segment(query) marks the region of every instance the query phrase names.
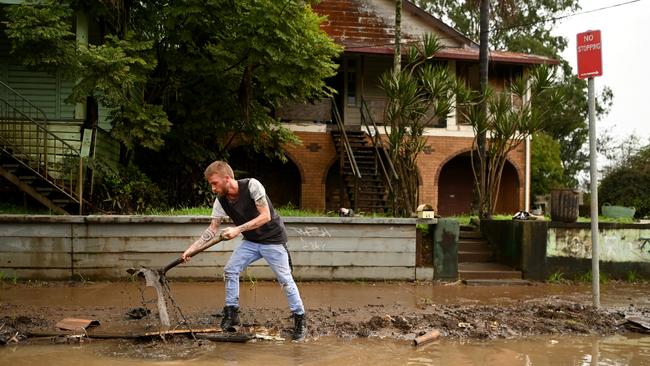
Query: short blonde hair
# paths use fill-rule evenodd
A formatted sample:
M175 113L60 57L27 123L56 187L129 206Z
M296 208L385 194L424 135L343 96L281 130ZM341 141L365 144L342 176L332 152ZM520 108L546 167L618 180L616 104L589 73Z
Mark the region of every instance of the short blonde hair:
M224 161L214 161L205 169L204 176L206 179L210 176L214 174L219 174L223 176L228 176L234 179L234 173L232 169L229 164Z

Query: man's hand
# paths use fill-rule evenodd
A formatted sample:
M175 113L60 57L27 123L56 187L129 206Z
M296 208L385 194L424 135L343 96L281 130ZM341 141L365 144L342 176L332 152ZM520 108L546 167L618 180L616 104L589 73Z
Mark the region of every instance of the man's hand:
M228 227L221 232L221 235L224 239L229 240L234 238L240 234L241 234L242 230L238 227Z
M192 257L188 254L192 253L191 247L190 247L182 254L181 258L183 259L184 263L189 262L189 261L191 258Z

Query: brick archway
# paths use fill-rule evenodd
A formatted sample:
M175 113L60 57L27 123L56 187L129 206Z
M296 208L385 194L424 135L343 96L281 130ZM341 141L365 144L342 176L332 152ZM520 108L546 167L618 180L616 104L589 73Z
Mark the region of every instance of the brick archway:
M474 191L473 175L469 152L463 152L450 159L441 166L437 182L438 184L438 213L442 216L453 216L467 214L471 213L473 207ZM508 214L516 212L519 208L519 198L520 182L518 170L508 159L504 167L498 199L497 205L495 213L504 213Z

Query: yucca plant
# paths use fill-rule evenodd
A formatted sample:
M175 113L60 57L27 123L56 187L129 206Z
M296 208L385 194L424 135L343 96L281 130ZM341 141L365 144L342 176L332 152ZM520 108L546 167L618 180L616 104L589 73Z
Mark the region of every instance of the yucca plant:
M488 218L492 216L496 208L502 173L509 154L528 138L538 132L543 131L548 120L546 116L548 110L538 106L536 101L544 95L554 102L544 105L557 105L562 102L561 94L554 88L555 82L555 70L551 67L543 65L530 70L527 76L515 79L503 90L499 92L489 87L483 95L476 93L471 97L471 101L463 113L467 121L472 125L475 136L473 142L471 162L474 174L475 187L478 194L479 213L482 218ZM487 137L486 146L486 153L484 157L477 153L478 149L478 136L482 133L486 133Z
M408 62L400 71L392 70L382 75L380 83L388 98L384 113L384 125L390 157L394 163L398 178L392 196L395 216L407 216L414 212L417 205L418 189L418 171L416 162L419 154L424 150L426 140L423 135L426 127L438 120L446 119L454 107L453 101L463 90L462 85L444 63L434 64L433 57L442 47L435 35L425 35L421 41L408 48Z

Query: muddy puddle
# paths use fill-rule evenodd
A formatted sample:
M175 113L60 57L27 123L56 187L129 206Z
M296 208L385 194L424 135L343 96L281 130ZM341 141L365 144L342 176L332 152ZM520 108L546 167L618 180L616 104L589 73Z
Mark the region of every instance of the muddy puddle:
M263 340L239 344L176 336L164 341L156 337L125 339L129 335L159 329L153 288L142 292L140 283L124 282L77 283L59 282L0 284L0 344L0 365L101 365L158 364L183 365L207 364L226 365L486 365L650 365L650 335L638 332L650 330L630 327L629 315L650 323L650 284L611 283L601 287L601 309L593 308L590 285L551 285L474 287L456 284L361 282L350 283L308 282L299 284L308 317L308 341L304 344ZM243 281L241 285L240 301L243 326L264 329L274 336L291 339L292 325L284 295L277 283ZM174 299L192 329L210 329L220 324L224 290L222 282L174 282L170 286ZM48 333L57 330L56 323L65 318L95 319L101 324L88 332L89 338L80 339ZM412 344L413 338L435 329L441 337L435 342L416 348ZM152 312L143 318L133 319L126 315L137 306L147 307ZM99 334L116 334L110 339L100 339ZM180 317L171 320L179 325Z
M0 348L0 365L24 366L31 365L82 365L91 366L114 365L257 365L273 366L278 365L443 365L498 365L502 366L517 365L537 366L552 365L650 365L650 337L632 334L605 337L537 337L515 340L475 341L462 342L441 340L416 348L409 343L375 339L360 339L344 340L333 337L324 337L314 341L302 344L284 342L230 343L216 343L208 341L174 341L163 344L159 342L136 343L121 341L95 341L78 345L32 345Z
M543 298L553 298L588 304L592 301L590 284L570 285L536 284L529 286L489 286L433 285L429 283L386 283L380 282L336 283L305 282L298 285L306 306L315 308L326 307L348 307L393 305L398 304L408 308L428 304L493 305L514 303ZM140 304L142 285L134 282L120 282L78 283L52 282L39 284L4 285L0 292L0 302L39 306L105 306L120 307ZM197 308L220 308L224 302L223 282L177 282L171 281L172 294L182 307ZM275 282L256 282L242 281L240 299L242 306L285 308L286 300ZM606 306L621 306L633 303L637 306L650 306L650 284L631 285L620 284L601 285L601 305ZM147 299L155 298L154 289L147 288L144 294Z

